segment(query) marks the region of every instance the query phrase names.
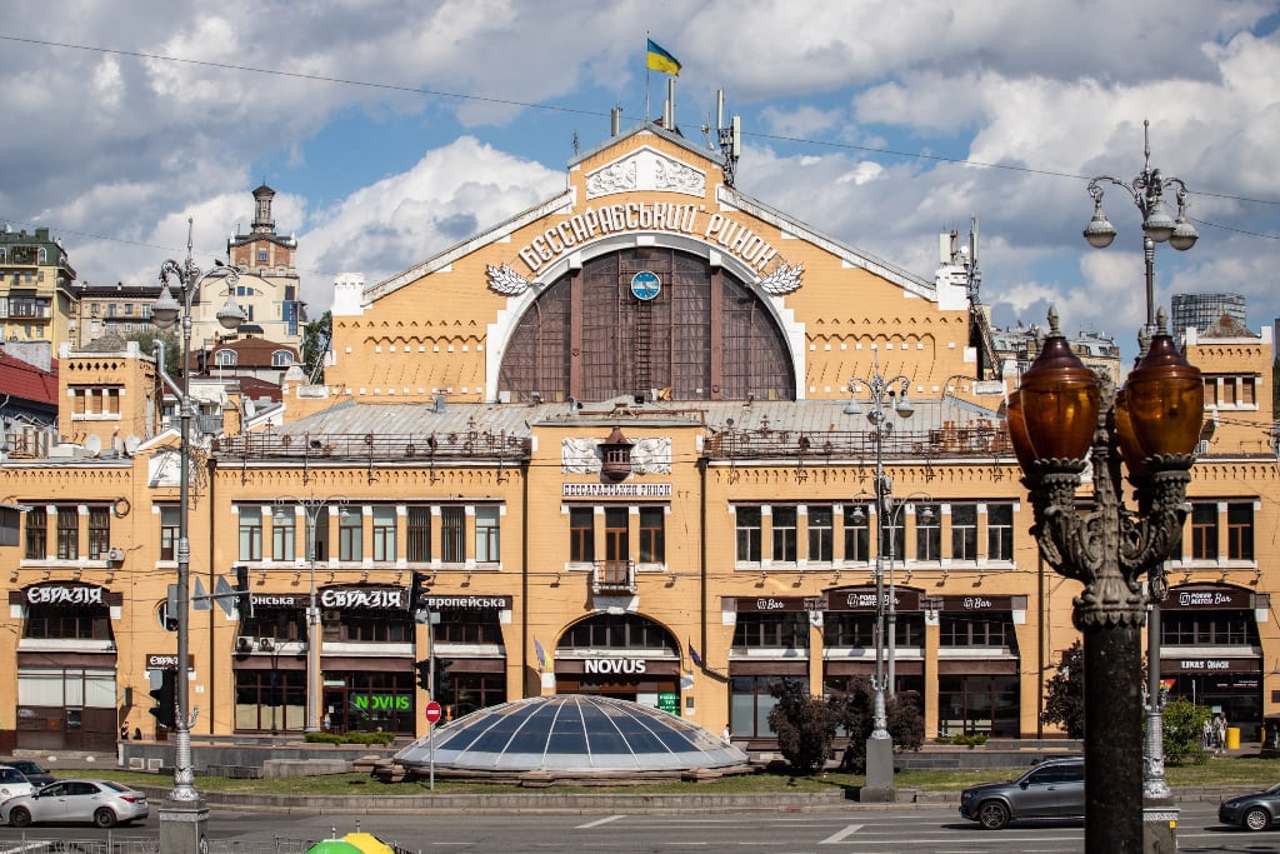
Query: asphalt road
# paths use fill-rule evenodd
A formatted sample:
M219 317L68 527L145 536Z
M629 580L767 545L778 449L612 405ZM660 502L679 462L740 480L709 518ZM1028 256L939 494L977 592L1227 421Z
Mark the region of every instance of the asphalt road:
M360 827L415 851L502 852L596 851L609 852L769 852L775 854L841 852L845 854L978 854L982 852L1024 852L1028 854L1074 854L1083 850L1083 833L1079 822L1025 823L1001 832L986 832L959 818L954 807L939 807L809 813L766 813L698 815L462 816L302 816L212 812L209 833L214 854L256 854L273 850L272 839L307 840L327 837L334 826L340 835ZM1184 807L1179 827L1179 851L1251 854L1280 853L1280 830L1249 834L1217 825L1215 804L1194 803ZM106 839L106 833L87 826L57 826L26 829L0 828L0 854L39 853L29 842L39 838ZM157 836L159 819L153 814L145 825L112 831L113 840ZM296 844L278 849L284 854L299 850Z

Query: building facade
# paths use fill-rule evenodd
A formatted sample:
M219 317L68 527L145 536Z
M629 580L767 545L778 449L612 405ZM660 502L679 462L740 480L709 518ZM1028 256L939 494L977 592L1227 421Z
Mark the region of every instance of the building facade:
M719 160L675 134L647 124L571 161L565 192L391 279L349 292L337 303L325 386L285 383L282 422L214 437L193 457L192 564L197 596L248 585L240 598L196 599L189 662L176 662L165 597L176 566L178 456L171 431L120 457L10 461L0 466L3 491L28 507L17 552L0 553L9 608L0 654L0 746L70 746L158 736L147 690L188 668L199 734L233 735L379 729L410 735L425 732L420 672L430 648L438 659L435 693L450 717L517 696L580 692L632 699L684 716L749 748L771 750L772 687L787 679L829 695L874 671L875 556L885 556L894 584L895 689L916 692L929 737L965 733L1035 737L1052 666L1077 637L1069 615L1078 586L1041 566L1029 529L1032 515L1000 415L1007 384L977 380L967 297L949 276L921 278L825 236L731 187ZM1230 707L1229 719L1247 726L1279 708L1280 681L1261 665L1280 650L1270 606L1272 545L1254 531L1276 525L1275 451L1230 440L1224 420L1197 464L1182 559L1174 563L1166 653L1175 689ZM905 379L912 404L888 415L894 431L878 448L869 431L868 400L847 387L876 370ZM871 492L876 450L884 455L899 503L878 519ZM1200 341L1192 359L1239 365L1237 343ZM1271 340L1249 343L1259 385L1270 389ZM1265 424L1231 425L1252 438Z
M81 283L76 286L76 321L77 339L72 346L84 347L102 336L111 335L124 340L134 340L144 336L153 336L156 331L151 322L151 305L160 295L160 285L127 285L118 282L114 285L96 285Z
M1247 322L1247 301L1245 295L1229 293L1183 293L1171 295L1171 314L1172 328L1181 334L1185 329L1192 328L1202 331L1225 316L1244 326Z
M1043 341L1043 330L1034 326L994 330L992 337L995 354L1001 365L1001 373L1013 386L1017 385L1022 374L1028 370L1038 355ZM1120 348L1113 337L1094 331L1082 330L1068 339L1073 352L1089 368L1102 373L1119 385L1123 379Z
M65 342L76 343L77 297L73 284L77 275L69 262L68 254L58 241L51 237L48 227L36 228L31 234L23 230L16 233L6 227L0 234L0 327L5 341L49 341L55 351Z

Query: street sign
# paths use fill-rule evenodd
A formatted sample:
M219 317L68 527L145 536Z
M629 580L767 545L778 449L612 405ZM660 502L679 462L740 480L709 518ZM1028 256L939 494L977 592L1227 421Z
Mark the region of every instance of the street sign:
M441 705L435 701L431 701L426 706L426 719L428 723L434 725L442 718L443 711Z

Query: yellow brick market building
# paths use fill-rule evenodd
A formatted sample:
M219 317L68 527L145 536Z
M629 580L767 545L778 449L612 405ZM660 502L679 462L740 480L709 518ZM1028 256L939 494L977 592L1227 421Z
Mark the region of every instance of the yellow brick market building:
M343 276L335 295L332 351L323 386L286 385L283 426L218 439L197 454L191 542L197 593L222 593L244 575L250 602L203 601L193 613L189 676L198 737L379 729L410 735L426 731L417 666L435 652L438 696L450 716L520 696L583 691L653 704L755 748L769 748L770 686L787 678L828 694L873 671L874 553L892 545L896 606L896 688L919 693L929 737L967 732L1036 737L1044 682L1076 635L1069 618L1076 586L1042 567L1028 532L1031 514L999 415L1008 388L982 359L970 303L945 250L932 280L854 250L732 188L718 157L653 124L621 134L570 162L564 193L372 287ZM0 551L9 605L0 646L0 747L99 747L158 734L148 691L178 673L164 600L176 570L177 438L164 432L128 455L9 461L0 466L1 494L25 507L18 547ZM1211 363L1215 395L1167 613L1166 675L1177 691L1219 706L1248 732L1276 708L1280 682L1264 664L1280 653L1270 601L1274 544L1253 532L1275 527L1276 461L1270 438L1272 340L1267 336L1193 340L1190 358ZM883 448L901 510L879 520L870 500L874 459L865 395L850 397L849 380L879 372L906 377L915 414L890 414L895 429Z

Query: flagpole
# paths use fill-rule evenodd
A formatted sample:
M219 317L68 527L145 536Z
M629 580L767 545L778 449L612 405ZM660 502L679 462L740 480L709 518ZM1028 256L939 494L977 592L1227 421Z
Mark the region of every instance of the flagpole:
M645 97L644 122L647 126L650 120L650 95L649 91L650 81L650 71L648 59L648 46L650 31L646 30L645 69Z

